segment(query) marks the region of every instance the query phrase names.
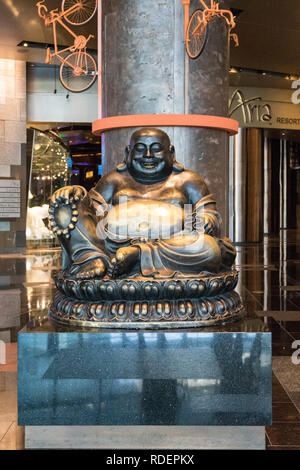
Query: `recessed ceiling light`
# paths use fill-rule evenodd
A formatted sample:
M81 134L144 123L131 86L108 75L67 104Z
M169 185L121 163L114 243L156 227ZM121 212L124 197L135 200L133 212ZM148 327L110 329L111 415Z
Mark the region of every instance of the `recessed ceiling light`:
M288 80L293 81L297 80L297 77L293 75L289 75L285 76L285 79Z

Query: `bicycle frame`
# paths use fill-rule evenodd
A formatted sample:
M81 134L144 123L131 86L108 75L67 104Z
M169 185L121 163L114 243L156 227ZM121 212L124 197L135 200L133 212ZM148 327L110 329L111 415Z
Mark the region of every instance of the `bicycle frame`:
M229 10L220 9L219 7L219 3L217 3L213 0L211 0L211 4L210 8L207 6L204 0L200 0L204 8L203 12L204 14L204 23L206 24L210 21L213 16L218 16L224 18L230 29L233 29L236 25L232 12Z
M80 3L71 7L64 12L57 13L57 10L53 10L49 12L45 4L43 0L36 4L38 8L38 13L40 17L44 19L46 27L52 26L53 30L54 46L54 53L50 53L50 58L54 57L54 56L58 57L60 61L65 62L67 61L60 55L68 51L73 52L77 49L81 50L86 49L86 45L93 36L94 35L90 35L87 39L83 36L78 36L62 21L64 17L80 9ZM57 36L56 23L59 23L74 39L74 44L78 38L84 39L83 44L84 42L84 47L77 47L73 45L59 51L57 44ZM42 10L44 10L44 14L43 15Z
M231 31L236 25L233 14L230 10L219 9L219 3L213 0L211 0L210 7L209 7L204 0L199 0L203 7L203 22L202 26L206 27L213 17L216 16L222 18L224 18L226 22L229 27L230 36L235 42L236 46L238 46L238 37L236 34L232 34ZM187 35L187 29L189 21L189 10L190 0L182 0L182 4L184 5L185 11L185 30L184 36L185 42L188 40ZM197 27L196 26L194 33L197 34L196 31ZM201 32L198 33L201 34Z
M97 1L90 2L94 5L94 9L84 23L72 22L75 13L83 8L83 3L79 1L75 0L70 8L64 11L64 0L62 3L61 10L56 9L48 11L47 6L44 4L45 0L40 0L36 5L38 9L38 14L44 21L46 27L52 27L54 44L53 48L47 47L46 63L51 63L51 59L55 57L61 62L59 75L62 85L68 90L72 92L81 92L86 90L93 84L96 79L98 74L97 65L92 55L87 52L87 43L94 36L90 35L87 37L75 34L73 31L63 20L72 25L84 24L94 16L97 5ZM73 37L73 45L58 49L57 36L57 26L58 24L66 30Z

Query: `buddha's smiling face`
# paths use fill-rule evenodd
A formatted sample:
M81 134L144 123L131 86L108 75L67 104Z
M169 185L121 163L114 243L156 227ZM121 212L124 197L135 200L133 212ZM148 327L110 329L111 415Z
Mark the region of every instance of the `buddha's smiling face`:
M140 181L151 182L160 181L169 176L172 171L174 156L174 148L171 146L169 138L163 131L156 129L141 129L133 134L131 138L130 144L126 151L128 155L127 160L128 170L134 178Z

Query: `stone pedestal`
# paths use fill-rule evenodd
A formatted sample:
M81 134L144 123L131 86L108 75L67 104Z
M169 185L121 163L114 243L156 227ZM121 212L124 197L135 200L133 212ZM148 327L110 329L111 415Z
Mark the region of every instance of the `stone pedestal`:
M185 448L236 448L252 448L256 440L246 443L242 436L248 439L253 435L253 427L261 428L271 423L271 335L260 320L244 320L231 325L201 329L151 332L123 331L88 333L81 332L71 333L61 328L60 332L54 332L51 324L19 334L19 371L18 384L19 412L18 421L19 425L29 426L27 434L29 447L59 447L55 427L52 432L48 426L64 426L61 448L75 447L71 444L74 426L97 426L97 436L103 435L102 448L106 446L108 437L115 448L130 446L130 435L133 447L138 449L137 436L138 427L142 431L141 448L147 447L144 437L148 435L150 448L158 445L155 439L155 426L170 426L170 442L177 448L181 434L192 441L189 446L185 441ZM76 433L76 448L85 447L94 448L96 442L89 429L83 428L85 437L81 440ZM129 430L120 438L120 431L114 432L114 426L129 426ZM238 433L234 426L243 427L239 444L233 443ZM203 432L206 426L215 427L211 432L205 440ZM196 439L193 429L196 425L200 432ZM223 426L230 426L230 432L225 435ZM42 433L30 426L42 426ZM163 446L170 448L164 440Z
M172 450L176 449L176 453L180 453L180 450L192 449L199 450L265 450L265 432L264 427L254 426L247 427L243 426L225 426L221 427L209 426L181 426L177 427L171 426L113 426L25 426L25 449L112 449L107 455L112 456L116 449L135 449L135 455L139 455L137 449L151 449L154 455L153 449L167 449Z

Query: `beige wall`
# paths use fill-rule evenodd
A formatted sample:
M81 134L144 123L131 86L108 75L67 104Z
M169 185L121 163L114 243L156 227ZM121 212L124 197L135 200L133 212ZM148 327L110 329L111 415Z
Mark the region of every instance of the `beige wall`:
M83 93L69 93L62 85L59 79L59 67L55 70L44 64L37 64L33 67L29 66L27 72L27 121L33 123L53 123L53 128L58 123L91 123L98 118L98 96L97 81L87 90Z
M22 61L0 58L0 178L21 179L21 219L0 219L0 250L5 250L25 246L26 208L26 62Z

